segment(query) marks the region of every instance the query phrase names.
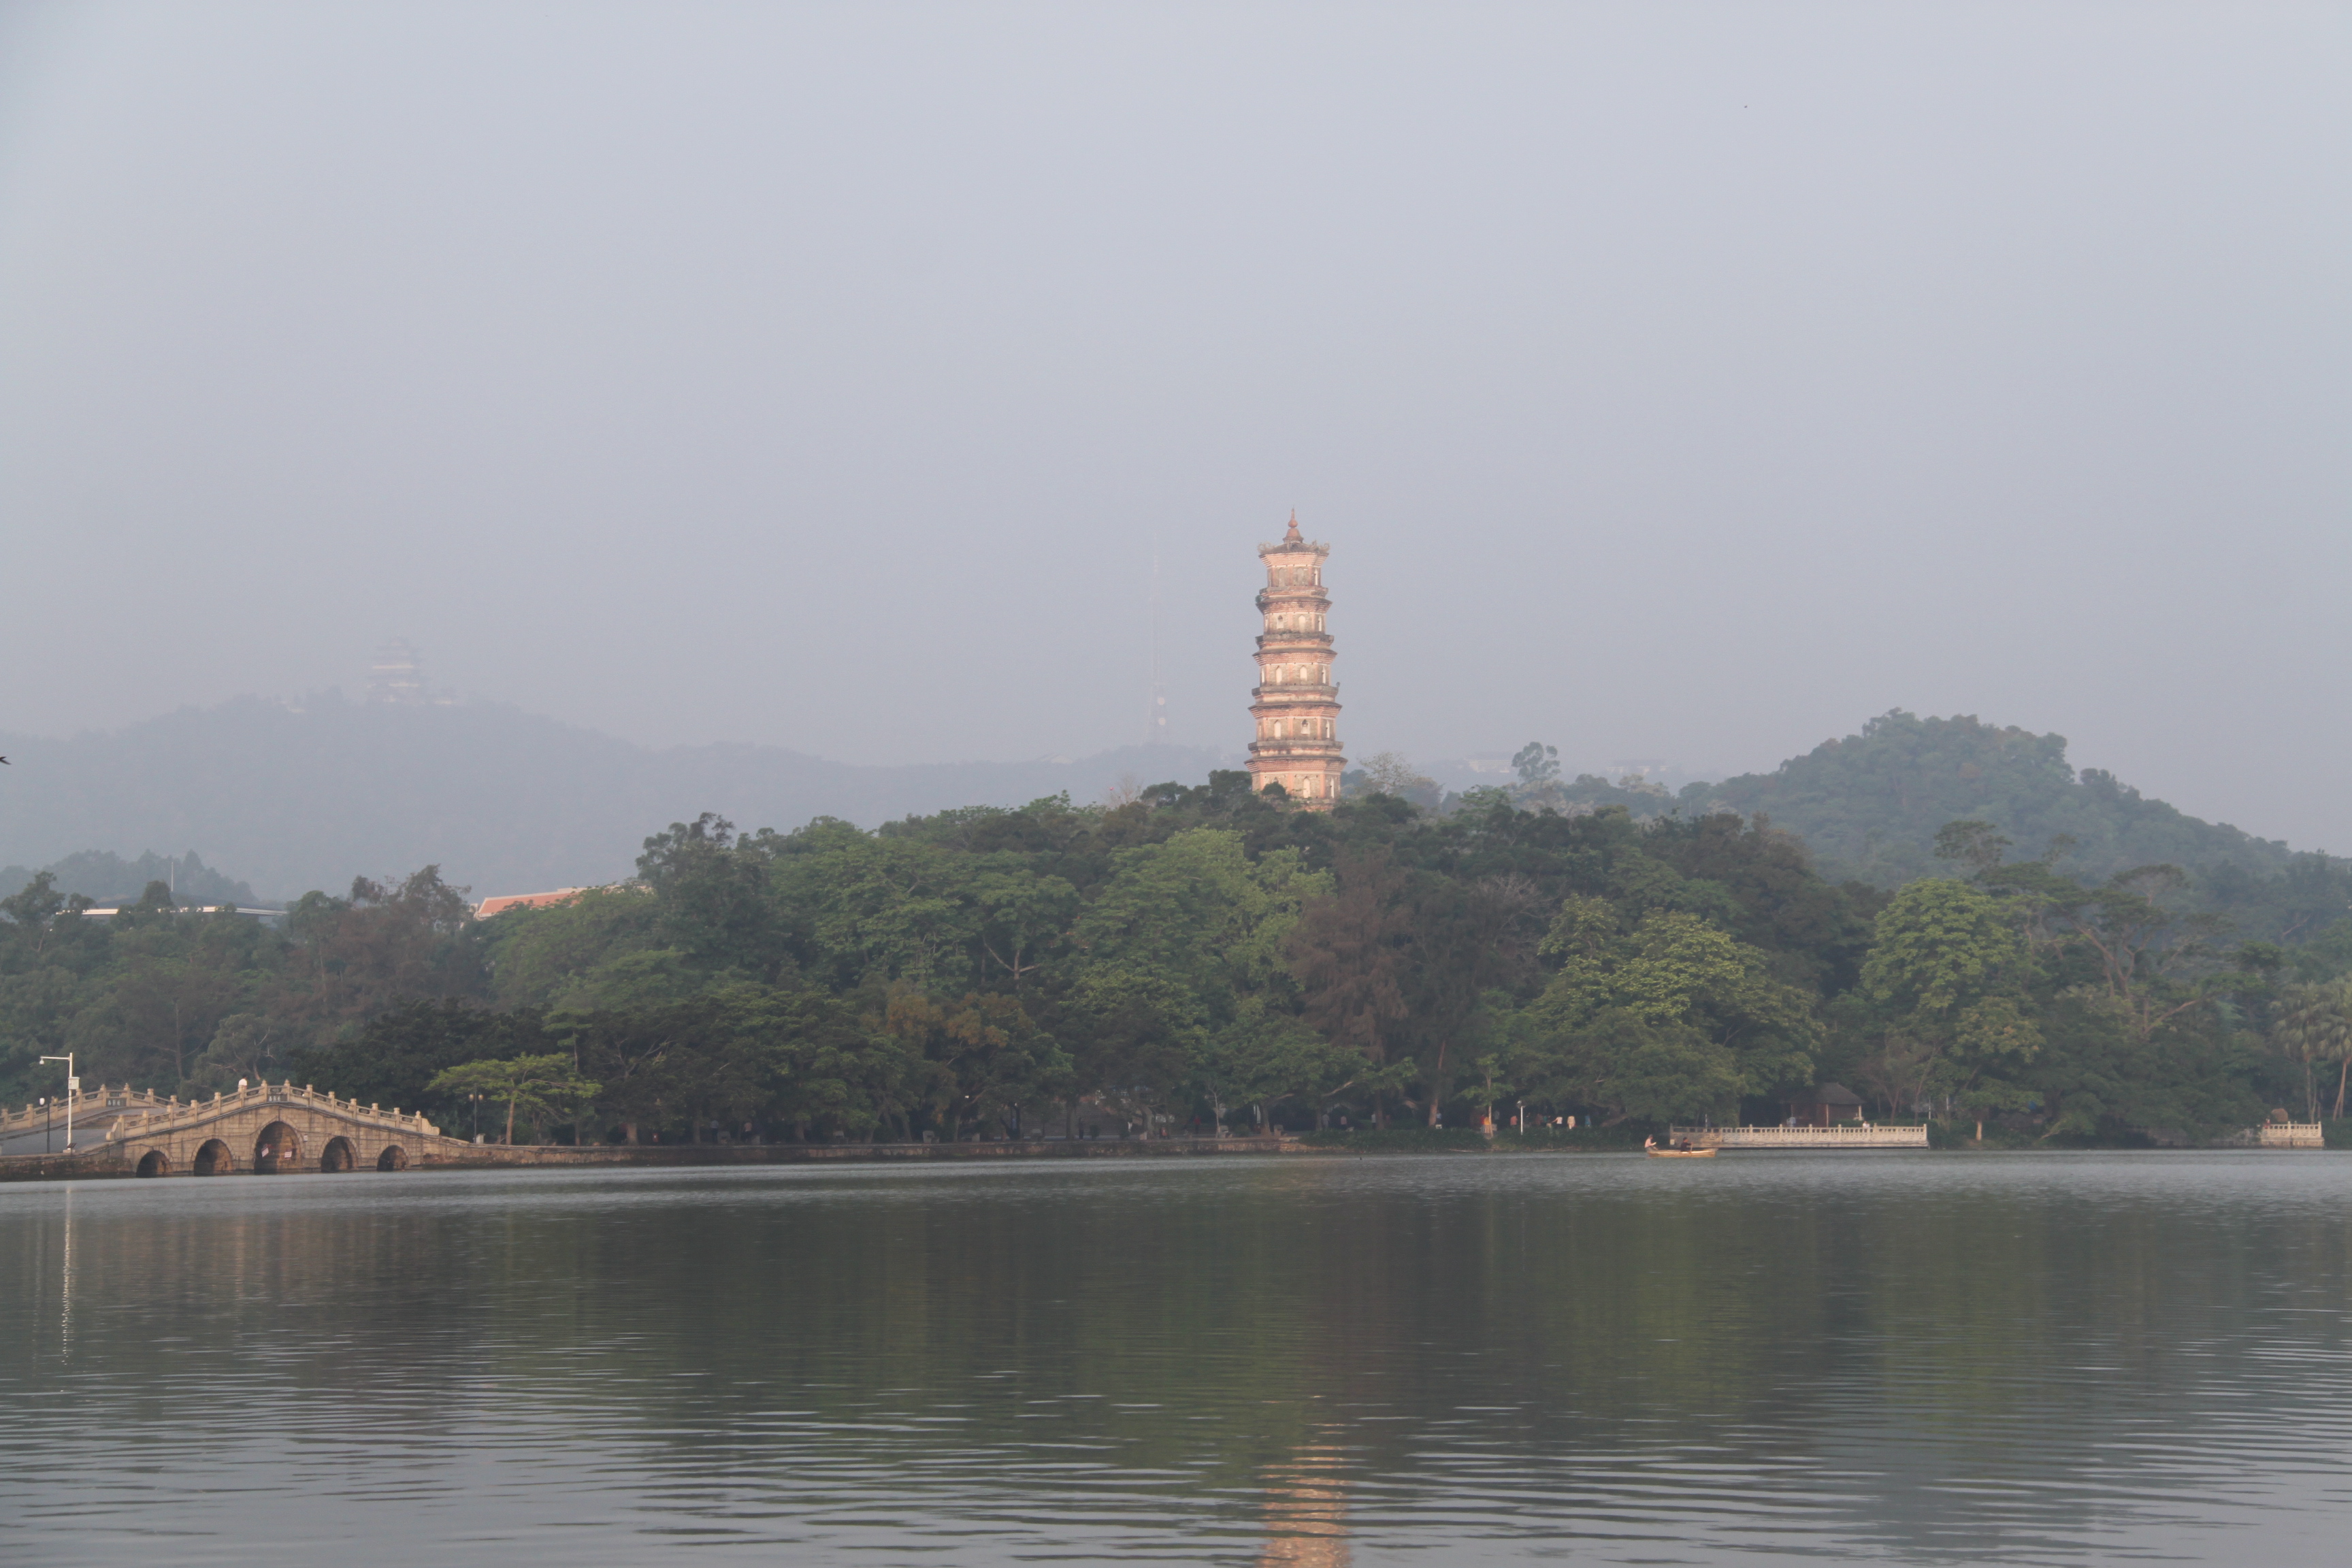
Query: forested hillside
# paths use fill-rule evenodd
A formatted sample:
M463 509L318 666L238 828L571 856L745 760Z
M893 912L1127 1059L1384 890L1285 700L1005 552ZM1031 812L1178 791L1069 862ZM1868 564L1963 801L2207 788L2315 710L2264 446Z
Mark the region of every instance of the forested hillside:
M2284 872L2295 858L2286 845L2190 817L2161 801L2149 800L2096 767L2076 772L2068 763L2064 737L1984 724L1972 716L1923 719L1899 710L1869 721L1859 734L1828 742L1769 773L1744 775L1684 791L1688 802L1769 815L1773 822L1804 837L1828 874L1858 877L1889 888L1935 870L1934 837L1943 824L1966 817L1991 822L2029 856L2039 856L2063 837L2064 864L2081 874L2101 878L2141 864L2171 863L2200 872L2226 866L2258 875Z
M1896 893L1819 876L1802 842L1735 816L1528 810L1489 794L1443 817L1383 795L1307 814L1221 772L1205 786L1157 785L1127 805L962 809L864 830L835 819L743 836L709 814L645 839L635 882L481 922L436 872L300 899L278 930L232 915L175 913L163 887L110 923L84 919L42 879L0 906L0 1072L19 1095L37 1082L34 1056L73 1047L90 1077L194 1093L246 1076L293 1078L457 1122L478 1092L512 1106L523 1136L820 1139L1002 1136L1018 1129L1465 1121L1524 1099L1535 1113L1628 1126L1700 1117L1779 1120L1782 1097L1832 1078L1853 1085L1881 1117L1934 1113L2031 1138L2193 1137L2246 1123L2273 1103L2329 1104L2352 1037L2352 927L2339 922L2292 948L2242 942L2160 871L2081 881L2039 859L2012 858L1989 824L1948 825L1937 869Z
M1769 773L1689 785L1675 795L1632 780L1616 783L1588 776L1565 784L1527 779L1514 794L1525 803L1551 800L1564 810L1622 806L1638 817L1729 810L1765 820L1806 840L1823 876L1890 889L1939 871L1935 838L1944 825L1961 818L1986 821L2008 839L2011 858L2045 858L2069 875L2095 882L2145 865L2172 865L2187 873L2179 897L2185 906L2223 915L2242 936L2289 942L2306 937L2352 911L2352 862L2255 837L2232 826L2204 822L2120 783L2104 770L2069 766L2064 737L1986 724L1970 716L1924 719L1898 710L1871 721L1860 733L1828 742Z

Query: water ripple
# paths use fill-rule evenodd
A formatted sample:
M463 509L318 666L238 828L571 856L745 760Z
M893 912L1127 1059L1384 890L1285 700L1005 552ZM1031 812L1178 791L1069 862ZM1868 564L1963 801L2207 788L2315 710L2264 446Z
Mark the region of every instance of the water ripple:
M1728 1160L1705 1182L1641 1162L1579 1157L1142 1163L909 1172L532 1173L89 1184L0 1190L8 1249L0 1425L0 1550L12 1563L389 1562L424 1552L597 1568L661 1551L815 1562L1369 1563L1408 1560L1722 1563L1790 1558L1950 1563L2333 1562L2352 1511L2351 1166L2320 1156L1837 1157Z

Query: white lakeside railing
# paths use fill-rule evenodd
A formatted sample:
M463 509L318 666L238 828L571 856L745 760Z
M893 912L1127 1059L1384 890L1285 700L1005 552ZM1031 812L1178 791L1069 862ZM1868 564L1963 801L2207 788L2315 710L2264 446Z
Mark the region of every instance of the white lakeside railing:
M1696 1145L1726 1148L1925 1148L1929 1145L1926 1125L1904 1126L1810 1126L1669 1127L1668 1142L1686 1138Z

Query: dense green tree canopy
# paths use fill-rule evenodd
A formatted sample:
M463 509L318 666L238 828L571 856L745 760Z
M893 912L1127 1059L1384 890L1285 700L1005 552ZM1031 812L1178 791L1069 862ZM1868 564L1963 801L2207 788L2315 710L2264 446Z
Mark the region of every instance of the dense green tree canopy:
M520 1137L810 1139L1004 1137L1018 1132L1475 1120L1506 1096L1538 1114L1601 1122L1773 1119L1826 1079L1851 1082L1876 1116L1990 1116L2027 1136L2205 1135L2288 1098L2313 1104L2319 1070L2352 1058L2325 989L2352 969L2352 927L2229 932L2187 872L2158 863L2078 881L2062 853L2011 859L2016 824L1983 816L1937 824L1942 871L1895 891L1822 877L1802 841L1755 816L1593 806L1549 773L1543 750L1526 756L1521 791L1476 794L1443 813L1377 792L1316 814L1252 793L1243 773L1154 786L1119 805L973 808L864 830L833 819L748 834L708 813L646 838L635 881L480 921L435 871L299 900L280 922L178 909L161 885L109 921L90 919L43 876L0 902L0 1071L17 1093L38 1092L34 1057L73 1047L89 1077L194 1094L246 1077L285 1076L457 1123L482 1093L512 1109Z

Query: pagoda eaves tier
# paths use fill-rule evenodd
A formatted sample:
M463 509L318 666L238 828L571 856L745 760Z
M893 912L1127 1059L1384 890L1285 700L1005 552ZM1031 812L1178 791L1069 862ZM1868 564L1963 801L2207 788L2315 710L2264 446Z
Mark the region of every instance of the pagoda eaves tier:
M1284 541L1258 547L1268 577L1256 600L1264 621L1256 655L1259 675L1252 709L1256 729L1247 764L1255 790L1280 784L1291 799L1311 809L1329 809L1339 797L1346 763L1337 731L1340 706L1332 675L1333 644L1328 626L1328 599L1321 577L1328 545L1302 538L1294 516Z

